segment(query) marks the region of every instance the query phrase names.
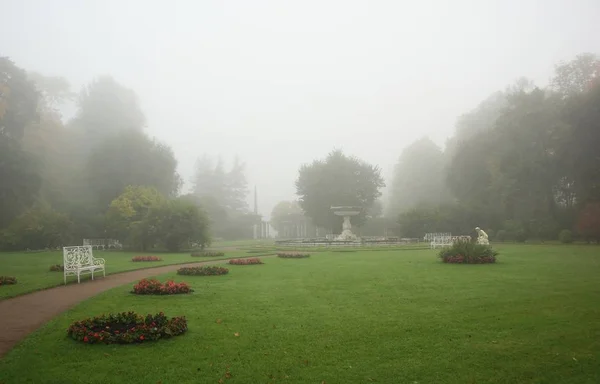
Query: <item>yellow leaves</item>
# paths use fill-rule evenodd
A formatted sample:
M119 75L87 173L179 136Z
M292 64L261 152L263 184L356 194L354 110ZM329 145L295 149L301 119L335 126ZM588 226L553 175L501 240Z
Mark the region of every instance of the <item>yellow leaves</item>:
M235 333L234 334L235 337L239 337L241 335L237 332Z
M222 319L217 319L216 322L217 324L221 324L222 323Z

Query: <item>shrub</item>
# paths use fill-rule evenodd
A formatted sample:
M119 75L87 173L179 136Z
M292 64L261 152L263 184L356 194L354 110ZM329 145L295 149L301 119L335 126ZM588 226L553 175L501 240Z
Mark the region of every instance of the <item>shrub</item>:
M12 285L17 283L17 281L15 277L9 276L0 276L0 286L5 285Z
M572 233L570 230L564 229L559 234L559 241L566 244L571 243L573 242L573 238Z
M505 241L507 238L507 231L505 230L500 230L496 233L495 240L498 241L502 242Z
M193 257L221 257L226 255L222 252L214 251L202 251L200 252L194 252L190 255Z
M170 280L163 284L159 281L155 279L141 279L138 283L134 285L132 293L142 295L168 295L190 293L194 291L191 288L186 282L176 283Z
M440 251L439 256L444 263L457 263L472 264L495 263L498 252L492 249L492 247L488 245L483 245L465 241L460 241L461 240L453 243L451 247L444 248Z
M144 317L133 312L124 312L122 313L103 315L98 317L90 318L72 323L67 330L67 335L75 340L90 344L121 344L138 343L157 340L161 338L168 338L182 334L187 331L187 322L185 317L174 317L169 319L161 312L155 315L148 315Z
M64 271L64 266L60 264L55 264L57 265L51 265L49 269L49 271L56 272L60 272Z
M160 257L156 256L134 256L131 261L134 262L147 262L158 261L162 261L162 259Z
M243 259L230 259L228 263L232 265L248 265L263 264L263 262L258 258L247 258Z
M291 252L287 252L285 253L278 253L277 256L281 258L306 258L310 256L310 254L305 253Z
M227 274L230 271L226 268L217 266L201 266L197 267L183 267L177 270L177 274L182 275L210 276Z

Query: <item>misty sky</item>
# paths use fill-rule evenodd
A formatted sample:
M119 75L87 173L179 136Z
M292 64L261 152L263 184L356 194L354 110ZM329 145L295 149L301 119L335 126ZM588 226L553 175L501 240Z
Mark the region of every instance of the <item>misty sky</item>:
M188 188L195 159L203 153L221 155L229 161L237 154L247 163L249 187L258 186L260 212L268 216L276 201L293 198L298 166L338 148L381 166L387 177L403 147L425 134L441 145L451 133L457 116L475 107L481 100L523 75L545 86L557 61L566 60L581 52L600 52L600 0L558 0L350 1L261 1L168 1L0 0L0 56L9 56L22 68L67 77L75 91L98 75L109 74L138 94L148 121L147 132L172 146Z

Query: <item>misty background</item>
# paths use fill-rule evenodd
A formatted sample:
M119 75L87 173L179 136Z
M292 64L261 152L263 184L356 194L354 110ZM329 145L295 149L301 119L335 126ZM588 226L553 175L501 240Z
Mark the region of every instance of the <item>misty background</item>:
M598 51L598 21L600 3L594 0L554 1L317 1L288 2L276 1L130 1L3 0L0 28L0 52L24 68L50 76L65 76L74 92L97 77L106 74L137 93L147 121L146 132L171 146L178 161L178 170L185 183L181 192L189 192L196 159L205 153L222 157L229 165L236 154L245 162L249 189L258 188L259 211L268 218L277 201L293 199L299 165L324 156L335 147L381 167L389 188L393 166L405 146L425 135L442 147L453 132L457 117L473 108L488 96L524 75L540 86L547 84L557 62L570 59L580 52ZM75 105L62 105L63 119L68 120L75 112ZM248 199L252 208L252 193Z

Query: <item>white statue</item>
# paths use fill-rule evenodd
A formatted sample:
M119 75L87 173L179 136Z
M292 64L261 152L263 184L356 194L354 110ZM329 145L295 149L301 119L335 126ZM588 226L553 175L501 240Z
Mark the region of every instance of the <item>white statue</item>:
M477 232L478 233L477 244L489 245L489 242L487 233L478 227L474 228Z

